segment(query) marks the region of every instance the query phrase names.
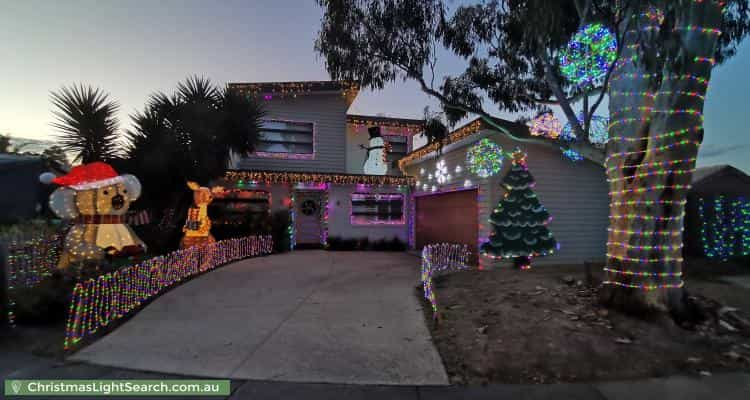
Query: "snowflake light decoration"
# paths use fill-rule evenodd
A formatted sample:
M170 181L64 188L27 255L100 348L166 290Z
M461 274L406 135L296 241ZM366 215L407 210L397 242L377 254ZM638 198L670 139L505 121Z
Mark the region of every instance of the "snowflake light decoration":
M560 121L551 113L545 113L536 117L532 122L532 126L530 132L531 136L542 136L551 139L556 139L559 137L563 127Z
M483 138L468 149L466 156L466 161L469 171L482 178L486 178L495 175L501 170L504 157L502 148L487 138Z
M559 58L561 71L564 76L576 85L585 86L592 84L605 75L609 67L615 61L617 49L617 40L610 30L601 24L596 23L586 25L579 30L573 37L566 48L562 50Z
M608 118L595 115L591 117L589 129L589 139L591 143L598 147L602 147L608 140L609 136L608 134L609 122ZM574 142L578 140L578 138L575 133L571 124L568 122L563 129L560 136L560 140L566 142ZM579 123L582 127L584 123L583 113L579 113L577 117Z
M440 160L436 165L435 177L437 181L437 183L441 185L447 183L450 178L450 174L448 173L448 169L446 165L445 160Z

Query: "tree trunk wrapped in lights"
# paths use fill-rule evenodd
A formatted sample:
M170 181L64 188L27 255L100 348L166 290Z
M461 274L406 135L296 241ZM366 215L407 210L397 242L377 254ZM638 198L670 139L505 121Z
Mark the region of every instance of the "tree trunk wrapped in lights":
M695 1L677 8L672 33L658 30L665 15L655 8L635 13L623 22L628 24L621 60L614 69L610 89L610 140L605 164L610 190L610 217L604 299L611 304L639 308L669 309L679 313L683 311L682 248L683 219L686 197L703 133L703 106L716 48L722 14L721 5L716 1ZM665 35L669 37L666 48L649 45Z
M513 259L516 267L520 269L529 269L531 265L531 257L552 254L557 248L556 241L546 226L551 218L546 208L542 205L533 189L535 182L533 177L528 170L526 159L526 154L517 147L513 153L513 165L501 182L507 191L491 215L489 221L493 228L488 242L482 244L480 251L483 255L495 258L504 258Z

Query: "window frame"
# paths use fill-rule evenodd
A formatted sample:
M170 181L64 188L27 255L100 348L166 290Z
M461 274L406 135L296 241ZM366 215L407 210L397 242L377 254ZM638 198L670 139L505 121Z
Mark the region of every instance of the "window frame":
M349 197L350 209L350 225L355 226L402 226L406 224L406 209L407 211L406 203L407 197L402 193L392 193L394 192L382 193L352 192ZM355 222L354 205L354 200L355 196L366 196L370 197L391 196L398 196L401 200L401 216L400 220L392 220L382 221L372 220L365 222Z
M257 151L257 150L250 155L260 158L285 159L308 160L312 160L316 158L316 154L317 148L316 144L317 140L317 127L315 122L272 118L262 119L262 123L271 122L275 122L293 124L304 124L311 125L312 129L311 133L312 137L312 153L306 153L275 152ZM259 134L259 143L264 141ZM260 133L262 133L263 129L262 127Z

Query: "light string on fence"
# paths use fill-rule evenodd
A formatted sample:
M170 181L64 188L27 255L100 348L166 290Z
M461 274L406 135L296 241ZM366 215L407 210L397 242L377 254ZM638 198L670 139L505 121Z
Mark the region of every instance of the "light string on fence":
M167 288L187 278L207 271L224 264L244 258L267 254L273 250L273 242L271 236L253 236L241 238L224 240L209 245L192 247L147 260L135 265L80 282L75 285L69 307L65 330L64 348L68 350L81 340L94 334L114 321L121 318L141 306L143 302L153 297Z

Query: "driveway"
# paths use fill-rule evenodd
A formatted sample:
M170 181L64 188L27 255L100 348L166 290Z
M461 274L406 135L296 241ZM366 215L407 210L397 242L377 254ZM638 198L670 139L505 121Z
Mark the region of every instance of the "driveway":
M412 385L440 385L449 383L441 360L431 341L414 288L418 281L418 259L405 253L297 251L291 253L245 260L219 269L192 280L164 294L116 330L73 355L71 359L95 364L149 371L197 376L306 382Z

